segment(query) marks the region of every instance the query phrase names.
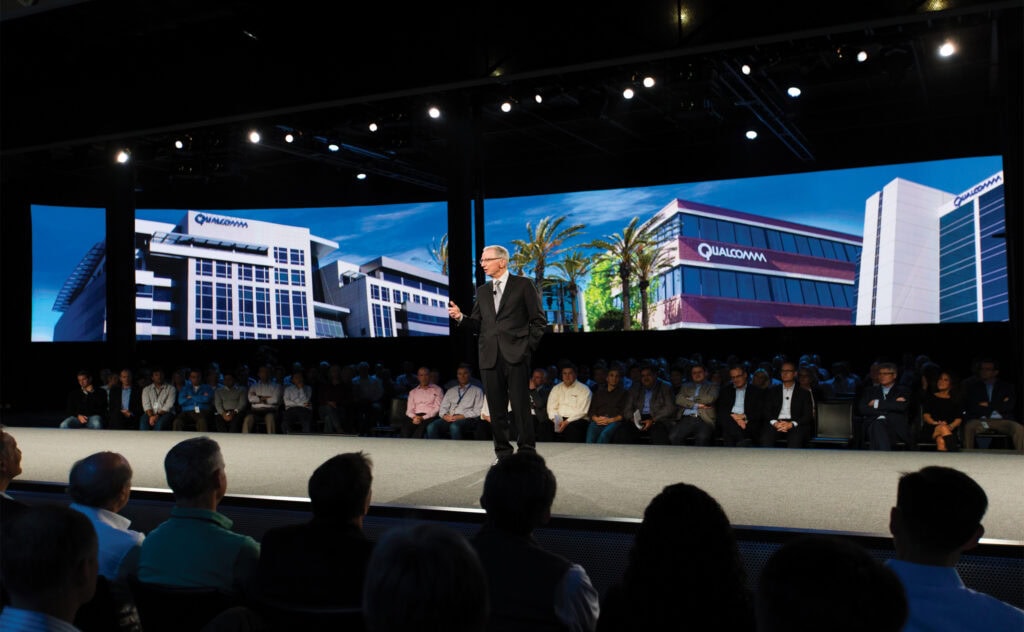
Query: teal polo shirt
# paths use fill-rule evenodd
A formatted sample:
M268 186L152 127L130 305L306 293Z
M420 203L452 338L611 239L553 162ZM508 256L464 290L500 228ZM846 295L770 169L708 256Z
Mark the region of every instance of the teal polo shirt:
M227 592L239 592L248 580L258 564L261 545L252 538L232 531L233 521L218 512L204 509L173 507L170 518L148 534L142 545L137 576L141 582L176 586L214 588Z

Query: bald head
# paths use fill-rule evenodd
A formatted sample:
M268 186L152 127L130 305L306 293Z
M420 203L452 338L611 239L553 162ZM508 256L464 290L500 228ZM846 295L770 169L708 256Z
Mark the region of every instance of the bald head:
M132 470L128 462L122 455L112 452L99 452L86 457L74 463L69 476L69 494L74 502L83 505L117 511L127 503L132 477Z

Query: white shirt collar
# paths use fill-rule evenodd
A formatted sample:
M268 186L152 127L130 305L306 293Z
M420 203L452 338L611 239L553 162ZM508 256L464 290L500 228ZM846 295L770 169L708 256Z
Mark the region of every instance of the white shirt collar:
M507 281L510 275L508 268L506 268L502 276L492 278L492 285L494 281L496 281L501 283L503 289L507 287Z
M82 513L119 530L127 530L131 524L131 520L119 514L105 509L83 505L76 503L72 503L70 507Z

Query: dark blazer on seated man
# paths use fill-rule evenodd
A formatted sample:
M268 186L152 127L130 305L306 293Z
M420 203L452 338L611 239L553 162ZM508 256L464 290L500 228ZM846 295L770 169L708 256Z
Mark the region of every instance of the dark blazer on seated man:
M730 368L730 383L722 385L717 402L717 425L721 430L724 445L747 447L757 445L761 438L764 395L763 390L749 383L747 370L741 366L737 365ZM733 412L739 391L743 392L742 412ZM735 419L739 416L744 425Z
M138 420L144 413L142 402L142 388L135 385L131 385L128 398L128 408L123 407L123 385L115 385L110 388L108 398L108 427L112 429L129 429L133 430L137 428ZM122 411L127 411L127 415Z
M784 384L776 385L768 389L765 394L764 421L760 444L771 448L778 440L785 439L789 448L801 448L806 446L812 434L813 418L813 405L810 392L793 382L791 390L787 391ZM782 415L783 405L789 403L789 416ZM781 422L781 425L773 425L772 421ZM784 431L779 431L784 427L789 428Z
M878 368L879 383L870 385L865 388L859 400L858 409L863 418L864 432L872 450L891 450L895 441L902 440L909 448L914 446L908 422L908 409L911 396L909 389L896 383L897 368L895 364L883 363Z

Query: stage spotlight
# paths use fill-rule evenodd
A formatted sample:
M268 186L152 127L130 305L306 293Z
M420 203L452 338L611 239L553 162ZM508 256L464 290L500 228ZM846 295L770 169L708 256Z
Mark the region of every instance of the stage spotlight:
M340 150L340 146L335 143L331 143L327 145L330 152L336 152Z
M249 133L248 138L249 141L254 144L258 144L261 139L260 135L258 131L253 130Z
M374 132L378 131L379 128L377 123L375 122L371 122L368 127L370 132Z
M175 148L180 150L184 148L184 142L179 139L180 140L175 140L174 145Z
M751 66L747 64L742 64L741 69L742 74L746 75L750 75L752 71L752 70Z
M757 138L758 134L756 130L751 129L746 131L745 135L748 140L753 140Z
M540 93L536 93L534 98L535 102L539 104L543 103L543 97Z
M294 141L294 135L291 133L287 133L284 137L285 142L288 143L293 143Z
M949 57L956 53L957 51L955 44L951 40L947 40L938 48L938 54L942 57Z
M367 174L365 173L359 173L356 175L356 179L360 180L364 180L367 178Z
M865 62L868 58L868 53L864 50L860 50L857 54L856 58L859 63L861 63Z
M627 100L631 99L635 96L634 89L628 87L624 89L622 94L623 98L627 99Z
M122 164L127 163L130 159L130 153L126 150L123 149L118 151L115 159L117 163Z
M790 86L787 90L787 94L792 98L796 98L800 96L802 92L800 88L796 86Z
M655 79L651 76L644 76L642 84L643 82L644 87L648 88L652 88L655 84Z
M511 111L512 109L512 103L509 101L505 101L501 103L500 107L501 111L507 113Z
M440 109L435 106L431 106L428 111L429 118L438 119L441 115Z

